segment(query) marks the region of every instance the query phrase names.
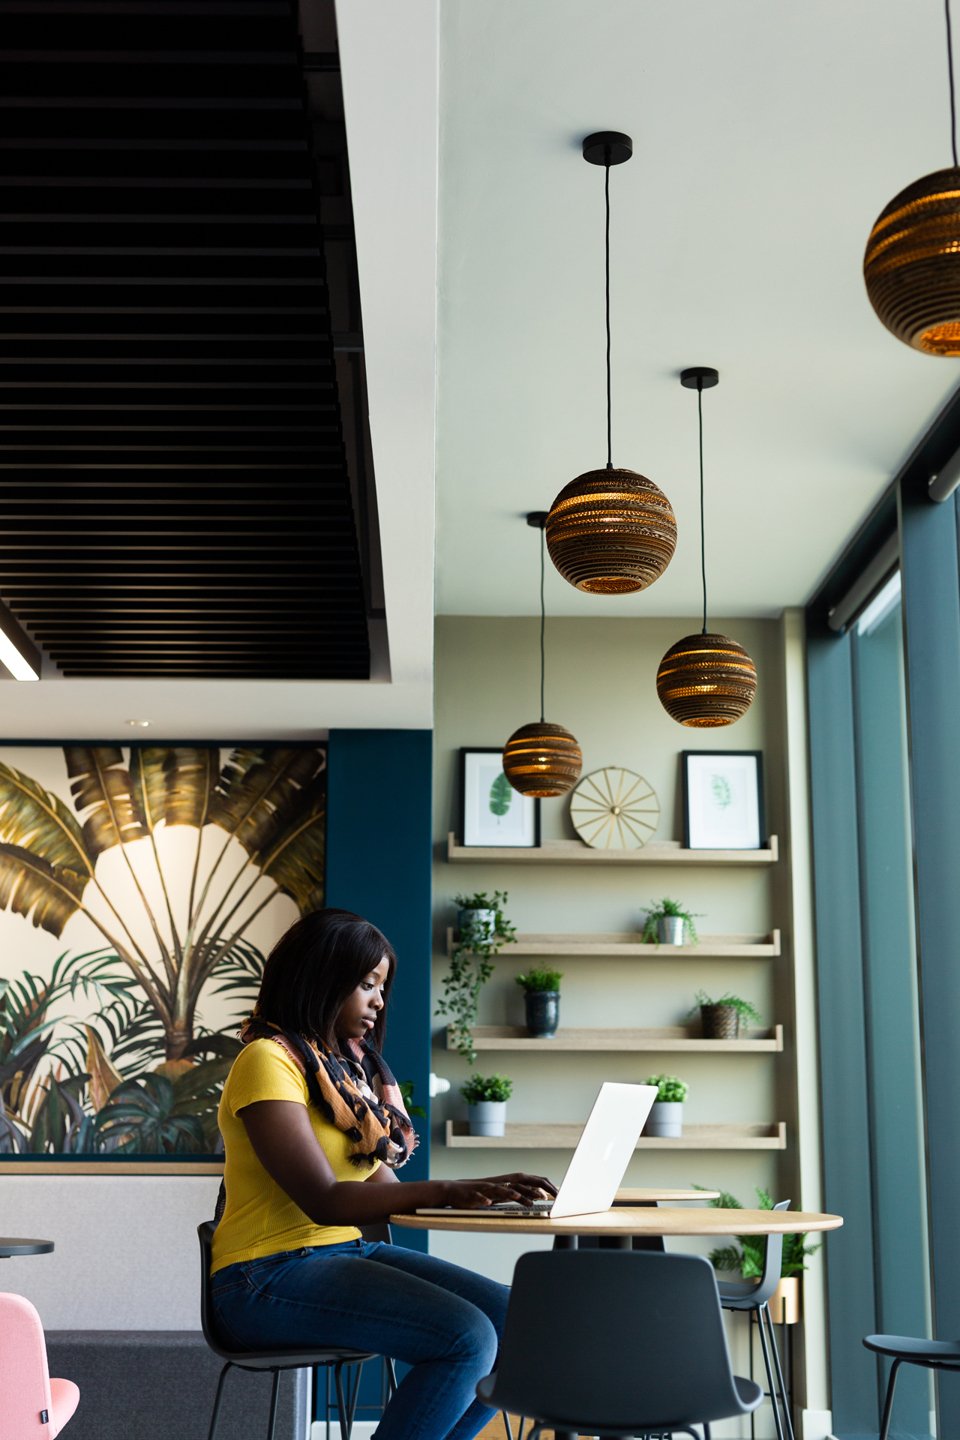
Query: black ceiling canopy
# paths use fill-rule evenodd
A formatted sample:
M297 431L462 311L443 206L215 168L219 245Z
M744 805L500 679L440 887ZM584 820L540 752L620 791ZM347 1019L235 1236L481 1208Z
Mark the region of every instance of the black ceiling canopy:
M0 596L66 677L363 679L369 677L368 611L344 441L325 253L327 204L336 243L352 237L336 53L303 57L295 4L271 0L0 0ZM346 399L352 461L362 465L354 393ZM352 262L332 267L353 279ZM325 93L332 114L316 115Z

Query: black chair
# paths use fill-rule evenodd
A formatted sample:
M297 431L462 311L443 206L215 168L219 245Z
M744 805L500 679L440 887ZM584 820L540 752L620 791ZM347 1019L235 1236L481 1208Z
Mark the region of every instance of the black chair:
M879 1440L888 1440L896 1382L900 1365L904 1363L917 1365L931 1370L960 1371L960 1341L939 1341L889 1334L878 1334L865 1337L862 1343L870 1350L893 1359L886 1391L879 1435Z
M347 1367L360 1367L365 1361L376 1358L376 1353L344 1348L278 1348L266 1351L238 1351L218 1334L210 1302L210 1269L212 1240L215 1228L212 1221L198 1225L201 1259L201 1324L204 1337L211 1350L226 1361L220 1375L207 1440L214 1440L226 1374L231 1368L273 1372L273 1383L267 1440L274 1440L280 1377L283 1371L317 1367L331 1369L334 1375L341 1438L350 1440L358 1386L354 1384L348 1396L342 1371ZM395 1387L392 1367L388 1361L388 1373L391 1390ZM368 1234L369 1239L387 1238L376 1234Z
M794 1433L774 1327L769 1308L769 1301L781 1277L783 1238L782 1234L769 1234L767 1238L763 1273L758 1280L743 1282L719 1282L718 1287L721 1305L724 1309L750 1312L756 1316L769 1394L773 1410L777 1440L794 1440ZM786 1211L792 1202L785 1200L773 1206L774 1211Z
M691 1427L698 1424L708 1440L711 1421L750 1413L761 1401L763 1392L755 1383L732 1375L714 1274L709 1262L699 1256L620 1251L556 1251L525 1254L516 1265L498 1370L478 1383L477 1394L488 1405L534 1418L527 1440L538 1440L544 1429L621 1437L678 1431L695 1435Z

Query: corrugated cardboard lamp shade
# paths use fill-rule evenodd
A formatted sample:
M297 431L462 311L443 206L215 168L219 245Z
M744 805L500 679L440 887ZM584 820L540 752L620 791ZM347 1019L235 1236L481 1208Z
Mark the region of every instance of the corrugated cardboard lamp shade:
M668 714L678 723L695 728L719 727L735 722L749 709L756 693L757 675L755 664L744 648L735 641L716 633L700 633L687 636L675 643L664 655L657 672L657 694Z
M864 276L868 297L880 321L902 342L929 355L960 357L960 168L951 167L926 176L905 188L887 205L872 228L864 258Z
M546 542L552 561L564 579L577 588L594 594L624 594L644 589L662 575L674 553L677 541L677 524L670 502L655 483L634 471L617 467L586 472L567 484L556 497L546 523Z
M553 798L567 793L578 781L582 767L582 753L576 738L563 726L544 721L523 725L510 736L503 750L503 770L513 788L522 794L536 798Z
M596 132L582 140L582 157L591 165L605 167L605 289L607 466L580 474L559 492L548 514L545 539L552 562L563 578L576 588L592 594L617 596L645 589L662 575L676 550L677 524L670 502L656 484L633 470L612 465L611 313L610 214L610 168L629 161L633 150L632 138L620 132Z

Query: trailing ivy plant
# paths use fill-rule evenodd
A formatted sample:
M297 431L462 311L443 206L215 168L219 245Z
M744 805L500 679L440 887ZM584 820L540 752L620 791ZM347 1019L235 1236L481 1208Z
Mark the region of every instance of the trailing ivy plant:
M503 909L508 899L507 892L494 891L492 895L480 892L470 896L456 895L453 902L460 909L487 911L492 918L487 923L462 926L452 946L448 968L442 982L442 991L436 1014L449 1017L448 1031L451 1044L472 1066L477 1059L472 1033L477 1017L480 992L494 971L493 960L506 943L515 943L516 929L506 917Z

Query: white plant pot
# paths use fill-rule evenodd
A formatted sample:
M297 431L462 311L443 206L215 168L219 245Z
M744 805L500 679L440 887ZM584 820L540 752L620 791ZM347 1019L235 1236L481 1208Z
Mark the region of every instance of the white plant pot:
M485 942L491 940L495 934L496 920L496 911L491 909L459 909L458 914L458 931L461 941L477 940Z
M683 1102L662 1102L658 1101L653 1104L643 1133L649 1136L676 1138L682 1135Z
M504 1136L507 1102L485 1101L468 1106L468 1116L469 1134L479 1136Z
M659 943L670 945L683 945L685 941L685 922L682 917L666 916L658 919L657 924Z

